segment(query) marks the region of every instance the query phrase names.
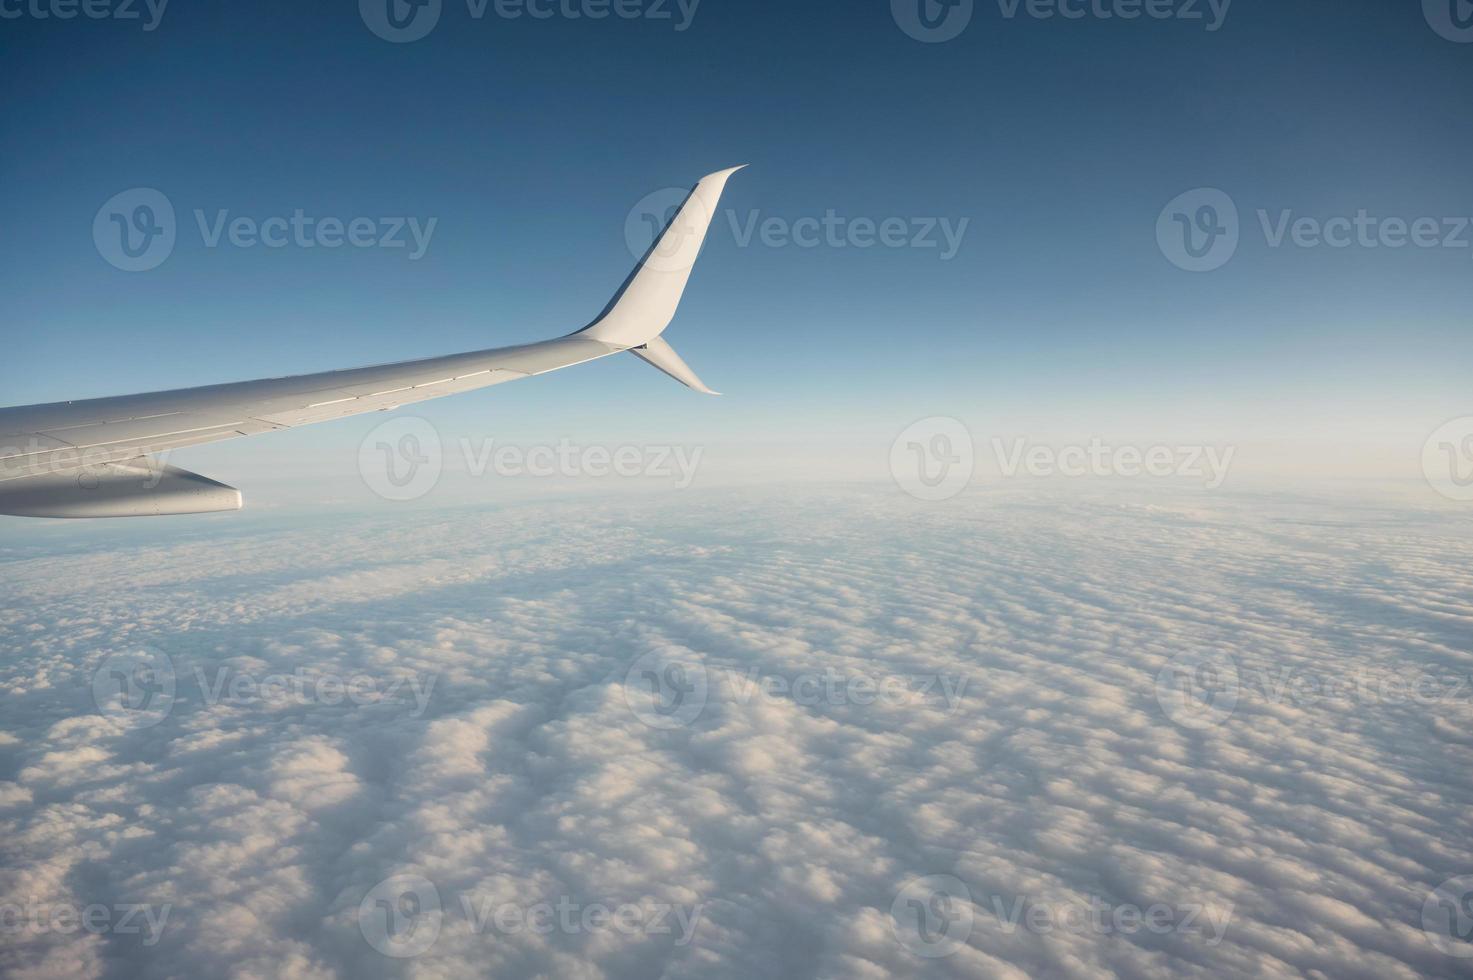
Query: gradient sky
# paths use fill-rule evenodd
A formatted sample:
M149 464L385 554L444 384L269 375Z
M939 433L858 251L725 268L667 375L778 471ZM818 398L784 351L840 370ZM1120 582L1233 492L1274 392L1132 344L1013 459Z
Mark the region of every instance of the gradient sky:
M1405 219L1473 216L1467 163L1473 152L1472 47L1438 37L1415 2L1235 2L1216 32L1195 21L1009 18L989 0L956 40L926 45L902 32L887 2L761 3L704 0L685 31L672 20L473 18L464 0L446 0L437 27L421 41L392 45L369 31L354 4L245 6L172 0L154 31L135 20L0 20L8 108L0 120L4 223L0 259L7 309L0 403L23 404L315 371L535 340L583 326L629 271L625 220L644 195L744 162L723 203L742 225L756 216L969 221L958 255L945 262L937 249L742 246L721 215L669 339L724 399L699 399L627 358L417 409L448 429L519 439L708 439L787 468L844 473L845 446L878 462L897 431L923 415L955 415L978 434L1273 441L1294 460L1308 447L1351 472L1414 476L1422 438L1445 419L1469 413L1473 249L1268 248L1255 211L1327 219L1359 211ZM204 247L193 210L263 219L279 215L437 218L427 254L411 262L403 250ZM1194 275L1169 264L1156 244L1156 220L1169 199L1198 186L1225 189L1242 212L1242 246L1225 268ZM134 186L162 190L178 214L178 245L158 269L127 274L101 259L90 230L103 201ZM183 453L173 461L223 478L352 449L375 418Z
M427 37L393 44L370 28L397 0L169 0L159 21L49 17L57 4L151 15L147 0L0 0L0 283L5 299L0 405L22 405L320 371L537 341L587 325L631 270L648 198L739 163L668 340L723 397L695 395L628 355L407 409L173 452L167 461L241 488L247 511L142 521L0 521L0 913L168 903L177 924L156 947L42 927L0 943L0 974L217 976L590 975L649 977L952 975L1451 977L1467 973L1449 902L1470 892L1473 512L1421 472L1428 436L1455 419L1473 464L1473 46L1436 29L1461 0L956 0L972 20L953 40L926 44L903 28L941 0L701 0L685 29L679 0L485 0L445 0ZM442 440L702 451L699 481L473 478L449 461L436 490L402 506L376 497L360 455L378 425L420 416ZM424 875L452 914L468 900L711 903L699 946L584 931L475 932L452 920L424 959L391 959L371 931L402 872ZM1230 449L1229 480L999 478L987 461L990 440ZM207 217L434 220L428 250L207 246L195 211ZM1451 222L1461 248L1270 247L1258 210L1322 223L1354 216ZM959 249L744 244L745 226L811 221L967 225ZM170 202L178 241L156 269L124 272L94 236L119 194L142 188ZM275 675L439 681L425 702L246 699L202 680ZM977 445L977 477L943 502L904 479L891 447L964 455L905 434L928 417L946 417ZM1228 195L1241 222L1237 254L1214 271L1187 272L1167 239L1204 188ZM1148 931L1002 926L995 900L1064 911L1099 897L1146 913ZM972 891L956 954L931 959L911 883L941 874ZM1225 21L1033 17L1041 4L1224 8ZM673 19L503 18L497 5L660 7ZM1232 916L1213 944L1148 925L1164 902ZM802 701L803 678L905 682L901 698ZM147 726L123 704L127 683L177 682ZM667 686L677 712L700 676L696 713L673 728L648 717Z

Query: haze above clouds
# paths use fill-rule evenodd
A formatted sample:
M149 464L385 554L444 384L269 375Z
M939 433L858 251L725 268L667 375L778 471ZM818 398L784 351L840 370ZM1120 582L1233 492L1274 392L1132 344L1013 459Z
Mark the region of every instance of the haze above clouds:
M556 976L569 977L884 976L1455 976L1468 967L1424 929L1424 906L1439 883L1473 871L1473 621L1470 525L1450 514L1246 495L979 492L929 506L884 491L736 491L582 503L249 525L247 530L112 537L87 545L69 530L30 534L1 569L7 608L0 630L0 906L25 910L139 907L140 932L12 928L3 937L0 969L13 976ZM108 696L108 657L137 654L168 666L145 717ZM1166 910L1159 930L1081 916L1091 906ZM1216 692L1177 699L1176 667ZM624 927L582 915L594 906L626 915ZM556 923L536 905L573 910Z

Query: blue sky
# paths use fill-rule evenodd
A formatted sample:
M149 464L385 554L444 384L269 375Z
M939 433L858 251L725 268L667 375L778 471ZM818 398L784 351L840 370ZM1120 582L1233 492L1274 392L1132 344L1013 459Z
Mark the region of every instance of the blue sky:
M738 162L752 165L735 180L670 340L725 399L697 400L630 360L426 406L421 413L452 427L538 438L710 438L759 449L776 441L815 447L811 461L878 444L921 415L956 415L979 431L1092 432L1211 439L1295 439L1375 473L1445 419L1466 412L1473 231L1459 248L1270 248L1256 212L1326 221L1362 210L1380 218L1456 220L1473 215L1467 175L1473 107L1464 95L1473 47L1440 38L1414 4L1233 3L1216 31L1196 20L1039 19L982 2L959 38L929 45L905 34L887 3L741 4L712 0L665 20L474 17L464 0L446 0L434 30L414 43L386 43L349 4L255 8L174 1L149 31L140 20L8 18L0 35L11 105L0 127L7 232L0 244L7 307L3 402L21 404L336 368L539 339L584 325L629 270L624 223L643 196ZM194 211L263 220L300 210L311 217L436 220L422 259L403 249L206 248ZM751 220L821 218L830 211L843 220L968 223L953 259L940 248L805 248L739 241ZM1185 273L1166 260L1154 236L1159 212L1178 193L1221 187L1241 211L1242 241L1230 263L1210 273ZM153 271L124 273L101 259L90 232L95 213L113 195L137 186L159 189L176 209L178 242ZM359 422L182 456L260 464L313 456Z
M534 341L586 325L630 270L648 197L740 162L669 340L724 398L698 397L627 356L381 415L179 451L168 461L242 488L247 511L153 521L0 521L0 932L0 971L43 976L666 976L1460 976L1473 877L1470 671L1473 241L1473 73L1467 0L1138 0L1219 20L1099 17L1075 0L818 0L776 3L666 0L550 0L567 9L665 10L674 19L511 18L446 0L425 37L395 44L371 30L407 0L255 3L170 0L160 17L57 19L71 0L0 0L0 289L0 405L27 404L316 371ZM595 929L500 931L461 913L566 900L581 906L696 905L705 924L689 945ZM266 228L273 219L435 223L419 259L408 248L209 245L194 216ZM434 489L400 506L362 459L399 444L370 433L427 425L448 457ZM561 479L473 478L452 457L481 437L535 450L575 442L588 466ZM1108 442L1112 481L996 477L993 440L1065 454ZM1166 909L1170 929L1005 928L1001 908L1066 914L1101 899L1117 911ZM701 452L698 480L590 478L592 449ZM56 911L174 909L153 946L118 928L78 935ZM431 939L415 960L381 944L407 872L437 896L399 936ZM110 215L139 217L146 196L166 243L131 273ZM846 247L781 244L822 219L847 228ZM1166 450L1177 479L1140 477L1141 446ZM931 226L961 230L954 256L912 240ZM904 247L856 247L887 221L909 230ZM1192 448L1212 450L1217 485L1186 472ZM957 35L933 44L914 36L924 11ZM958 922L940 950L916 911ZM310 695L283 699L286 676L316 679ZM1225 930L1209 937L1186 926L1201 911ZM777 241L743 237L771 221Z

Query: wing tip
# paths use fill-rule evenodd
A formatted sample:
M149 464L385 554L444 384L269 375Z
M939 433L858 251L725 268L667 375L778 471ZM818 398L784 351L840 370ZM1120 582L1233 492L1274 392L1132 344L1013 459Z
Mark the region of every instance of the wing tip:
M749 164L743 164L711 173L701 179L700 183L719 181L723 183L733 175L738 172L747 168Z

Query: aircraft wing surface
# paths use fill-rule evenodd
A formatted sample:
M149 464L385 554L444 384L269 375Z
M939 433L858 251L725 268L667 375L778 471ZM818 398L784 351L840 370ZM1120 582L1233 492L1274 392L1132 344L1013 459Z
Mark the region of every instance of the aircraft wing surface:
M535 343L369 367L160 392L0 409L0 514L48 517L92 517L192 513L239 509L242 497L235 489L165 463L158 454L197 445L379 411L542 374L622 352L632 352L693 389L713 394L661 336L674 316L725 185L735 168L707 176L698 183L606 308L592 324L571 335Z

